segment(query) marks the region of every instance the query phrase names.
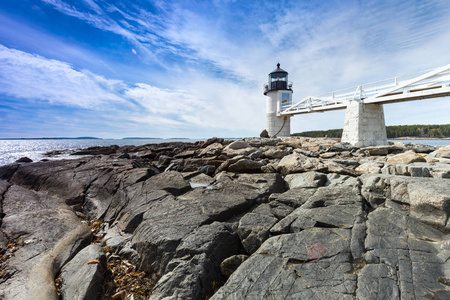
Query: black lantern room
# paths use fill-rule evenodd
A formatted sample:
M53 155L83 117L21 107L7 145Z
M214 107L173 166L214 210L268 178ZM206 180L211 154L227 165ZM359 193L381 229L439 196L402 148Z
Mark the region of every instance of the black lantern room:
M268 81L268 85L266 86L266 90L264 94L265 94L269 91L278 90L290 90L291 88L288 83L288 72L280 68L280 64L278 63L277 65L277 69L276 69L270 73L269 72Z

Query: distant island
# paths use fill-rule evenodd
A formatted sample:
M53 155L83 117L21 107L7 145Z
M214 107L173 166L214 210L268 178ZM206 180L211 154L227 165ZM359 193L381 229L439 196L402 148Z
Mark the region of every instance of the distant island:
M142 137L126 137L122 138L123 140L134 139L161 139L163 138L158 138Z
M386 127L387 138L393 139L394 138L406 137L423 138L450 138L450 123L445 125L409 125L387 126ZM297 133L292 134L292 136L315 137L341 138L343 129L332 129L328 130L308 131Z

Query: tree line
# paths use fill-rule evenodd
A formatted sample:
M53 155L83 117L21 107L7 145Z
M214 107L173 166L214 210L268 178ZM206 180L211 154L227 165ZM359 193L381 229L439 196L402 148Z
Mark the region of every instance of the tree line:
M386 132L388 138L408 137L418 137L441 138L450 137L450 123L445 125L408 125L390 126L386 126ZM308 131L297 133L292 134L292 136L315 137L341 138L343 129L332 129L328 130Z

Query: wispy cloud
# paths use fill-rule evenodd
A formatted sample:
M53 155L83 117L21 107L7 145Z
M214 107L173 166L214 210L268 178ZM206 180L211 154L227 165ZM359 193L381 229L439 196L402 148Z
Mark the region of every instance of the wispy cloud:
M174 90L162 89L142 83L138 83L136 86L129 88L124 92L124 95L137 101L150 112L155 113L173 113L182 112L186 113L196 111L207 105L202 101L197 99L184 90Z
M60 61L49 59L36 55L29 54L15 49L10 49L0 45L0 93L20 98L41 100L54 104L60 104L65 105L99 109L104 108L107 103L126 102L123 98L117 95L124 87L123 82L116 80L107 80L101 76L93 74L88 71L78 71L68 64Z
M240 126L238 122L231 125L226 122L237 117L224 115L220 104L208 103L203 99L215 97L221 103L231 98L229 92L237 93L231 85L228 91L218 96L214 94L221 89L211 89L202 97L181 89L164 89L142 83L127 84L120 80L109 79L86 70L77 70L67 63L27 53L0 45L0 93L11 97L35 102L34 107L47 107L51 111L51 106L61 106L79 108L89 111L86 116L93 116L95 111L105 121L120 118L119 123L126 127L132 122L157 132L166 132L170 126L172 135L180 131L203 128L236 129ZM211 81L207 86L218 87ZM206 80L198 80L196 86L200 81L205 84ZM227 107L232 107L235 99ZM73 118L70 123L77 123Z
M403 2L398 1L365 2L357 1L314 3L306 4L298 2L257 2L244 5L229 1L216 1L212 4L177 1L157 1L148 7L121 3L109 4L102 2L84 1L85 4L70 5L63 0L41 0L61 12L84 21L97 28L120 35L134 44L148 61L160 64L167 68L176 68L176 62L167 59L167 55L178 56L186 62L208 62L219 71L242 80L260 79L254 74L265 73L277 60L288 63L294 69L311 71L312 67L336 75L338 69L347 76L339 76L342 82L348 77L352 80L357 76L355 69L384 67L397 60L401 61L405 54L414 49L420 48L436 38L450 32L450 21L447 16L450 11L450 5L442 1L432 0ZM380 64L379 60L387 61Z

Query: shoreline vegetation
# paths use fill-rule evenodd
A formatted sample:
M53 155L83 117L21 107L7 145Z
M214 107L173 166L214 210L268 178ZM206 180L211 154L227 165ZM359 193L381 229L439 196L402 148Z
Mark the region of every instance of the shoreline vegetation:
M450 124L443 125L408 125L386 126L387 139L450 139ZM332 129L328 130L307 131L298 133L294 133L290 136L316 137L341 138L343 129Z

